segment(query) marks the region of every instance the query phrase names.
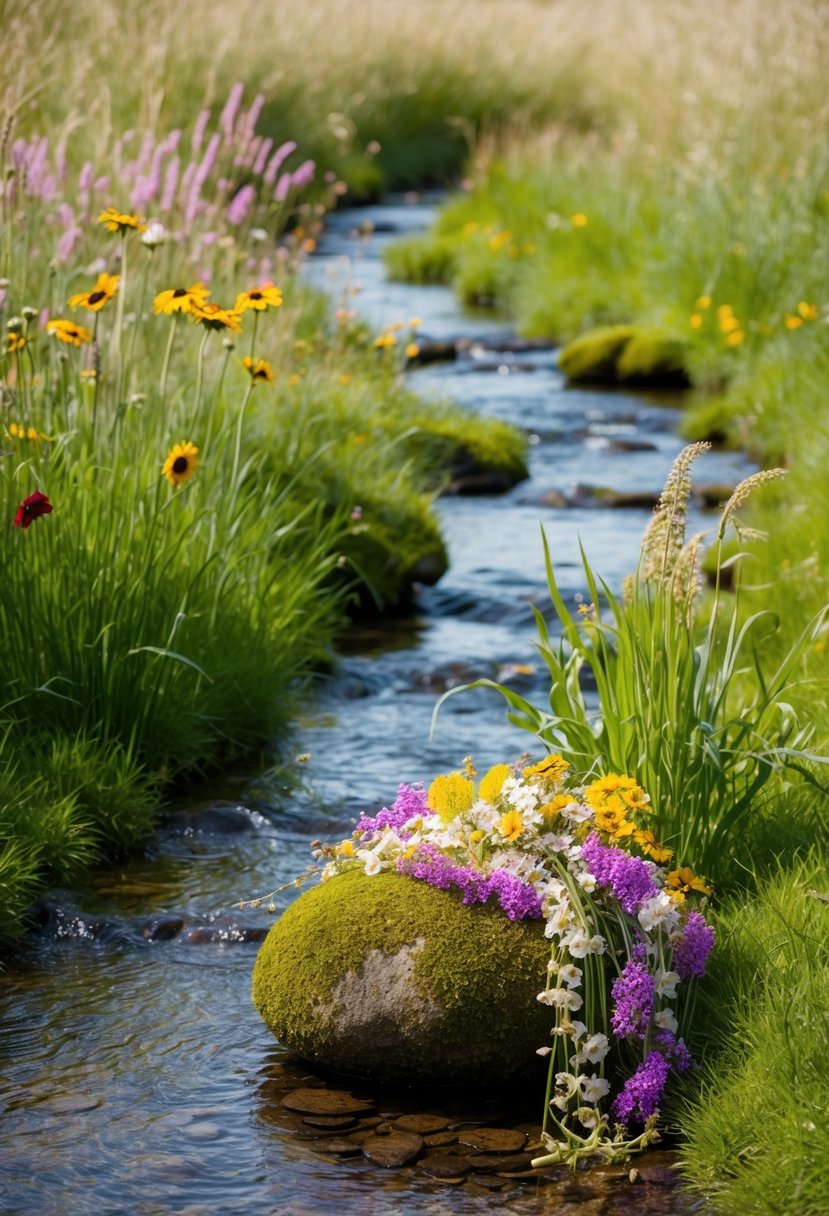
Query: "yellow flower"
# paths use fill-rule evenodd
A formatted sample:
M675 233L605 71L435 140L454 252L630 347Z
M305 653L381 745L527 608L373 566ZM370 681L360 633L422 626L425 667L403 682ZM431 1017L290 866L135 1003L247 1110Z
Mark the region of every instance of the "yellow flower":
M12 438L20 440L29 440L33 441L48 440L48 436L32 427L25 428L12 421L8 428L8 435Z
M816 318L818 314L818 307L801 300L797 307L797 312L803 320L812 320Z
M711 295L703 295L697 299L694 306L696 310L704 311L710 308L712 301Z
M252 357L246 356L242 361L244 366L248 371L254 383L261 381L269 383L273 383L275 379L274 373L272 367L268 361L261 359L254 361Z
M415 342L410 342L405 348L405 354L407 359L414 359L420 354L420 346Z
M485 832L480 829L476 829L469 834L469 842L474 844L479 842L485 837Z
M387 332L374 339L373 345L379 349L385 349L393 347L397 344L397 339L395 334L391 332Z
M539 762L523 770L523 777L530 777L537 776L549 780L560 780L570 770L570 765L558 754L551 754Z
M737 329L727 334L726 343L730 346L736 346L742 343L744 339L744 334L741 329Z
M511 774L510 766L506 764L492 766L482 779L479 786L478 795L480 799L492 804L496 803L500 795L504 782Z
M271 307L276 308L281 306L283 302L281 290L275 286L273 282L269 281L257 287L237 295L235 306L235 312L241 313L249 309L257 311L264 311Z
M514 842L520 836L524 829L524 824L521 814L516 810L511 810L502 815L498 822L498 830L505 838L510 843Z
M342 373L339 377L339 383L343 385L347 385L351 382L352 378L351 374L346 373Z
M347 839L342 841L340 845L336 847L336 851L341 856L350 858L355 855L354 845L351 839Z
M717 309L717 314L718 320L721 320L732 315L734 311L732 306L728 304L722 304Z
M539 812L547 823L551 822L556 819L564 808L576 800L570 795L566 794L559 794L554 796L551 800L539 808Z
M131 229L140 232L146 230L146 225L139 216L121 213L114 208L110 207L98 214L98 222L104 224L110 232L124 232Z
M790 330L795 330L803 324L803 321L801 317L792 315L787 315L785 319L785 327Z
M21 351L27 346L27 340L21 333L10 333L6 335L6 353L9 354Z
M698 329L702 327L703 321L703 317L698 313L694 313L690 318L689 322L690 326L694 329Z
M225 309L214 303L191 301L190 313L195 323L202 323L207 329L228 329L235 333L241 333L241 315L236 309Z
M571 218L571 224L574 229L584 229L588 224L588 217L582 213L574 213Z
M477 775L477 771L474 764L474 757L471 755L467 755L463 761L463 771L465 776L473 780Z
M187 288L180 287L163 291L154 298L154 311L156 315L163 314L171 314L179 312L189 313L194 305L203 306L209 297L209 291L200 281Z
M592 807L600 807L614 795L640 789L634 778L624 775L608 774L597 779L585 788L584 794L585 800Z
M458 772L437 776L428 788L427 805L446 823L470 809L475 799L474 783Z
M613 834L618 834L626 823L625 807L618 798L610 797L603 806L596 808L594 813L596 826L601 830Z
M48 322L47 331L63 343L77 347L92 341L93 334L89 330L66 319L56 319Z
M653 833L647 830L639 830L634 833L634 839L645 854L660 864L669 861L673 855L673 851L659 843Z
M90 311L97 312L101 310L117 291L121 276L102 273L98 275L95 286L91 291L78 293L70 297L67 305L72 308L83 307Z
M412 330L417 330L422 324L422 320L419 316L414 316L409 319L408 323L408 327Z
M740 321L731 313L727 313L718 318L718 323L720 331L725 334L735 331L740 329L741 325Z
M683 897L692 890L706 895L710 894L710 889L701 877L695 875L689 867L681 867L667 875L666 883L671 893L675 893L679 896Z
M173 486L177 486L186 482L193 476L198 466L198 448L189 441L174 444L162 467L162 473Z

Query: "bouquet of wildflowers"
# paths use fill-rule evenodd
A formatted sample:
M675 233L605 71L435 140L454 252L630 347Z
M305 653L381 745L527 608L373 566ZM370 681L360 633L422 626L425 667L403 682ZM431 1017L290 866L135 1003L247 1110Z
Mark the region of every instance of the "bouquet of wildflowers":
M714 933L692 901L710 894L703 880L685 867L673 867L673 854L648 829L649 797L631 776L611 774L580 783L560 755L549 755L538 763L497 764L476 784L471 758L462 771L440 776L428 787L401 784L394 806L358 822L351 837L334 846L318 846L314 853L323 863L322 880L346 869L361 868L368 876L391 870L445 890L456 889L467 905L495 900L510 920L540 919L552 946L540 1002L551 1008L551 1043L538 1049L550 1062L542 1135L548 1153L533 1163L575 1162L595 1152L609 1159L623 1157L655 1139L660 1100L670 1072L690 1067L689 1052L678 1034L677 1001L688 982L703 976Z

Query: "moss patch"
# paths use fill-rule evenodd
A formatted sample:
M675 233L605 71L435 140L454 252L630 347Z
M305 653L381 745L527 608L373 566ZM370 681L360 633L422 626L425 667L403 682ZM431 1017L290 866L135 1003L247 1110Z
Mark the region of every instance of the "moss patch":
M687 370L688 347L684 341L655 328L630 325L618 325L591 330L565 346L559 354L559 367L572 382L623 383L664 387L687 386L690 382Z
M430 1081L436 1079L478 1081L544 1071L535 1049L549 1040L551 1013L534 998L543 985L549 948L539 921L511 923L497 906L463 907L460 896L393 873L368 877L354 870L306 892L275 924L257 958L253 979L253 1002L276 1037L307 1058L347 1072L366 1074L380 1080ZM375 949L392 958L407 947L412 948L414 996L437 1011L426 1034L401 1035L398 1042L372 1057L370 1050L361 1058L341 1059L336 1038L337 1009L331 998L343 976L359 972L367 955Z

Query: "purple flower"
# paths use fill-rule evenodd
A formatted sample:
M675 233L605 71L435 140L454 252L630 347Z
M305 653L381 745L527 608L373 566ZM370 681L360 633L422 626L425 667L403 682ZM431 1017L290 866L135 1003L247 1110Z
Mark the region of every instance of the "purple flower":
M589 835L582 846L582 857L598 883L609 888L627 914L635 915L641 904L656 894L657 890L648 867L642 859L628 855L622 849L602 844L596 832Z
M264 176L264 181L269 185L273 184L276 180L277 175L283 163L297 148L297 144L293 141L287 141L278 147L268 163Z
M220 115L219 124L222 130L226 144L231 144L235 122L241 103L244 90L244 84L238 81L232 87L225 105Z
M699 912L691 911L688 916L682 936L674 946L673 955L673 967L682 979L701 978L705 975L707 957L714 943L714 929L706 923L703 916Z
M486 903L494 894L500 906L510 920L542 917L541 902L532 888L507 871L497 869L487 878L474 867L456 865L433 845L425 844L418 847L412 858L399 857L396 863L397 872L424 881L437 888L446 890L454 887L463 893L463 903L468 906L477 903Z
M233 225L238 225L244 222L255 200L256 194L253 185L245 184L240 188L231 201L226 212L226 220Z
M654 999L654 978L649 972L643 958L634 956L625 966L621 973L613 983L611 993L614 1005L611 1017L611 1025L614 1032L619 1038L634 1037L643 1039L652 1015Z
M660 1050L653 1050L627 1081L613 1103L612 1111L618 1121L627 1125L635 1120L643 1122L658 1112L660 1099L670 1070L670 1064Z
M655 1033L654 1040L658 1048L678 1071L686 1071L691 1067L692 1059L690 1052L682 1039L676 1039L674 1035L670 1030L663 1028Z
M391 809L384 808L373 818L362 815L355 829L362 833L372 833L387 827L399 832L405 823L412 819L429 813L426 803L426 791L422 784L410 785L403 783L398 787L398 795ZM408 834L402 834L402 838L406 838Z

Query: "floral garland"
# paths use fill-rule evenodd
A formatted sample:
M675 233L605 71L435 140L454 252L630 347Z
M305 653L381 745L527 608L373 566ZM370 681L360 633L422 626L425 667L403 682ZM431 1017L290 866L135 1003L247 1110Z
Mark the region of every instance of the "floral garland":
M315 843L323 881L343 870L361 868L367 876L389 870L462 895L464 905L496 901L510 920L543 919L552 950L545 985L537 999L554 1010L553 1045L538 1048L550 1061L542 1137L548 1152L533 1163L573 1162L592 1153L619 1159L657 1138L656 1125L662 1093L671 1070L685 1071L692 1063L675 1014L678 987L703 976L715 933L688 899L710 893L703 880L684 867L669 869L673 855L646 826L651 809L648 796L631 776L608 774L586 783L576 783L564 758L551 754L537 764L496 764L475 787L473 760L466 758L464 771L438 776L429 787L403 784L393 805L372 817L362 815L351 837L331 847Z

